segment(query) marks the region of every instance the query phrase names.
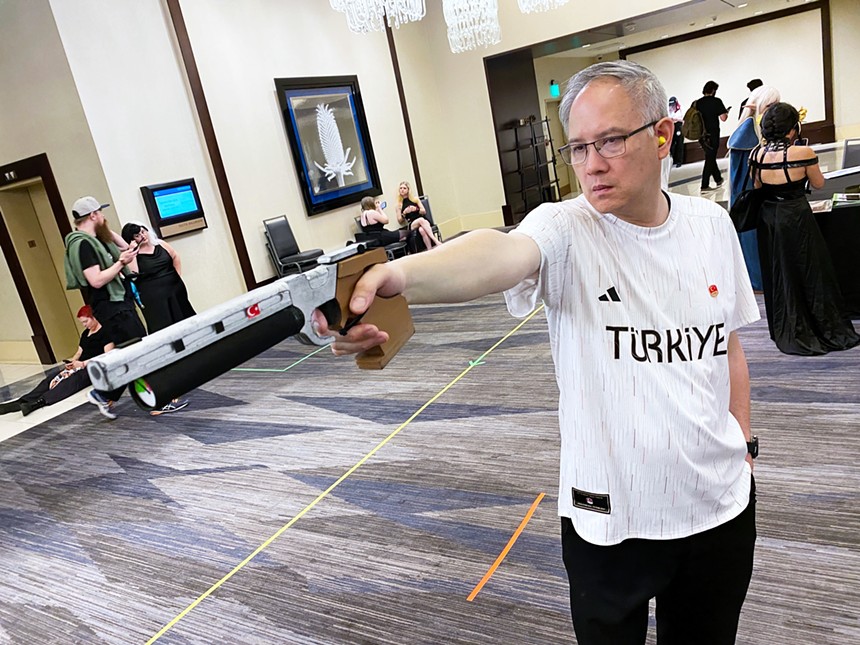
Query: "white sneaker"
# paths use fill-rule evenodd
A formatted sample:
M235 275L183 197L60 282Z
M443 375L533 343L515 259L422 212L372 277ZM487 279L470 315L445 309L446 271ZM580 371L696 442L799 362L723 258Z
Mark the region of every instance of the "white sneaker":
M106 399L95 390L92 390L87 393L87 400L98 407L100 413L108 419L113 420L117 418L117 416L112 410L113 406L113 402Z
M151 416L156 416L167 413L175 412L184 409L190 402L186 399L176 399L166 404L161 410L152 410L150 413Z

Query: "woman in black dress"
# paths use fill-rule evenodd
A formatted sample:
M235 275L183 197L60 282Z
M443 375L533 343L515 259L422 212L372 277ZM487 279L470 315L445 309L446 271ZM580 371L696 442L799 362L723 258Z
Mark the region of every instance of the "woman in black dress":
M825 184L815 152L807 146L792 144L801 131L798 110L786 103L775 103L763 116L761 127L764 144L751 152L750 165L756 185L762 192L763 199L757 231L762 273L763 290L770 334L779 350L787 354L806 355L819 355L858 346L860 339L850 320L843 312L842 297L828 250L806 197L806 183L817 189Z
M429 222L425 217L426 211L419 198L414 195L408 182L404 181L399 184L396 205L396 212L398 221L401 225L408 224L409 230L417 232L423 239L425 246L428 250L442 243L435 236Z
M188 299L187 290L180 276L181 264L179 256L173 248L165 242L154 238L147 228L137 223L127 223L122 230L122 238L129 243L133 241L137 242L139 250L136 257L129 266L132 271L137 274L136 283L142 304L148 332L153 333L196 314Z

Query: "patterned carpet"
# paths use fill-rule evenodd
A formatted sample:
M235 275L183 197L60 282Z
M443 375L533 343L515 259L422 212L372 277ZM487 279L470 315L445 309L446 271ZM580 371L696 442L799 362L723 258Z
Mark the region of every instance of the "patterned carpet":
M233 371L191 394L190 407L178 414L150 417L125 398L118 407L120 418L110 423L87 404L0 444L0 643L145 643L259 548L266 546L157 639L164 644L243 643L349 644L414 643L573 643L555 507L558 450L555 388L543 313L525 324L322 499L325 491L518 323L508 316L498 296L467 305L415 308L416 336L383 372L365 372L323 350L287 371ZM778 354L763 322L741 332L753 375L753 424L763 443L757 466L759 534L756 568L741 624L740 644L805 643L844 645L860 642L860 387L860 349L810 360ZM519 540L473 603L465 601L541 492L547 493ZM289 340L245 365L248 369L282 370L314 351Z

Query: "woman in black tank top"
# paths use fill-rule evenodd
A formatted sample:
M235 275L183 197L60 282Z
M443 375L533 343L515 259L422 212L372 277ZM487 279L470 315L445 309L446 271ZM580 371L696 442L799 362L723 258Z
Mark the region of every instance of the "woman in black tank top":
M427 250L442 243L436 237L429 222L425 217L426 211L419 198L414 195L408 182L404 181L399 184L396 206L397 217L400 224L408 224L410 230L415 231L421 236Z
M792 146L800 131L798 111L787 103L776 103L765 112L761 126L764 144L754 149L750 155L750 165L756 187L762 191L763 198L757 232L761 263L763 290L770 334L780 351L788 354L815 355L852 348L860 344L860 339L850 320L843 312L843 300L827 247L806 197L807 181L814 188L821 188L825 181L813 150L805 146Z

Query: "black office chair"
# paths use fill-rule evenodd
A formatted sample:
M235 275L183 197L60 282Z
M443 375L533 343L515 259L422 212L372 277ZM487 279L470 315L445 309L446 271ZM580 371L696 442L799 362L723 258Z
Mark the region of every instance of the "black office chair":
M441 242L443 241L441 234L433 219L428 195L418 197L427 213L423 216L430 224L433 232L437 239Z
M843 162L842 167L843 169L851 167L860 166L860 138L854 138L852 139L846 139L844 142Z
M323 249L314 249L306 251L300 251L286 216L280 216L263 221L266 239L266 245L279 277L302 272L317 265L317 258L323 254Z

